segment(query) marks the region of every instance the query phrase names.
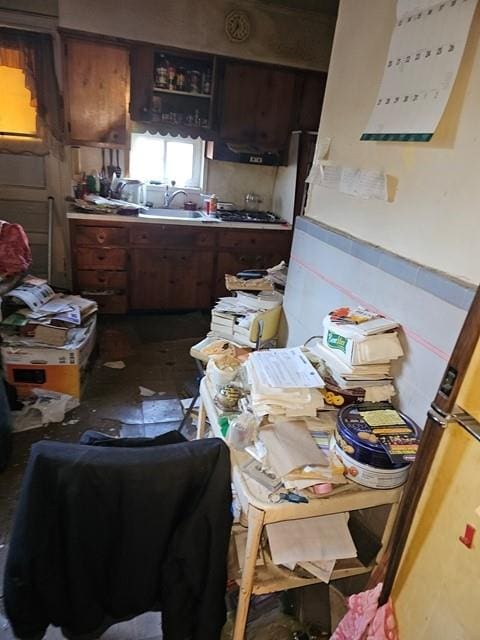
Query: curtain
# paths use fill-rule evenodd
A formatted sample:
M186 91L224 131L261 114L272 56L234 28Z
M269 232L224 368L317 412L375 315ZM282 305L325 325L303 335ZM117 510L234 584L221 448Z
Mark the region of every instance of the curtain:
M39 136L42 140L43 144L38 141L6 140L0 140L0 150L5 150L21 152L20 146L29 152L43 154L51 152L59 156L63 155L64 133L62 105L54 65L52 39L50 35L18 31L13 29L0 28L0 65L23 69L25 76L26 86L31 94L31 103L37 111L37 124Z

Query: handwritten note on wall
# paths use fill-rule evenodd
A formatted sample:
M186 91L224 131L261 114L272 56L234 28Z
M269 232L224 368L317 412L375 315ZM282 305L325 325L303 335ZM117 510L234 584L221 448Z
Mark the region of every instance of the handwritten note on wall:
M427 141L431 139L445 108L459 68L476 6L478 0L397 0L397 20L391 40L383 77L375 105L361 140L400 141Z
M333 164L319 163L313 172L313 166L307 181L318 185L328 189L332 189L351 196L366 199L377 199L387 201L388 199L386 175L381 171L374 169L362 169L342 166Z

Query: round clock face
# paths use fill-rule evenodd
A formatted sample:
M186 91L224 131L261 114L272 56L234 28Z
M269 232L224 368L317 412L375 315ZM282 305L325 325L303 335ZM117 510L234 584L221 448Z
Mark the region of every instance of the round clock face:
M250 32L250 21L248 16L245 12L237 10L233 10L225 17L225 31L230 40L234 42L243 42L248 39Z

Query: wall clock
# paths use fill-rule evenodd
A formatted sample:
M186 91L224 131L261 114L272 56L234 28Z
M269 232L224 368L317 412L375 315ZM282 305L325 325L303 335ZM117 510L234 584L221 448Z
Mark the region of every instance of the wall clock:
M245 41L249 38L251 26L249 16L244 11L234 10L226 15L225 20L225 31L229 39L233 42L240 43Z

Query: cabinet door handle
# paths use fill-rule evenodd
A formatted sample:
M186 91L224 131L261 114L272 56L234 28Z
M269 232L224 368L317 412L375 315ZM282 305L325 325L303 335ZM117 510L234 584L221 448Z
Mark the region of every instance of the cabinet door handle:
M97 255L97 259L100 261L101 261L105 260L106 256L104 255Z
M105 241L106 237L105 233L101 232L97 234L97 240L99 243L103 243Z

